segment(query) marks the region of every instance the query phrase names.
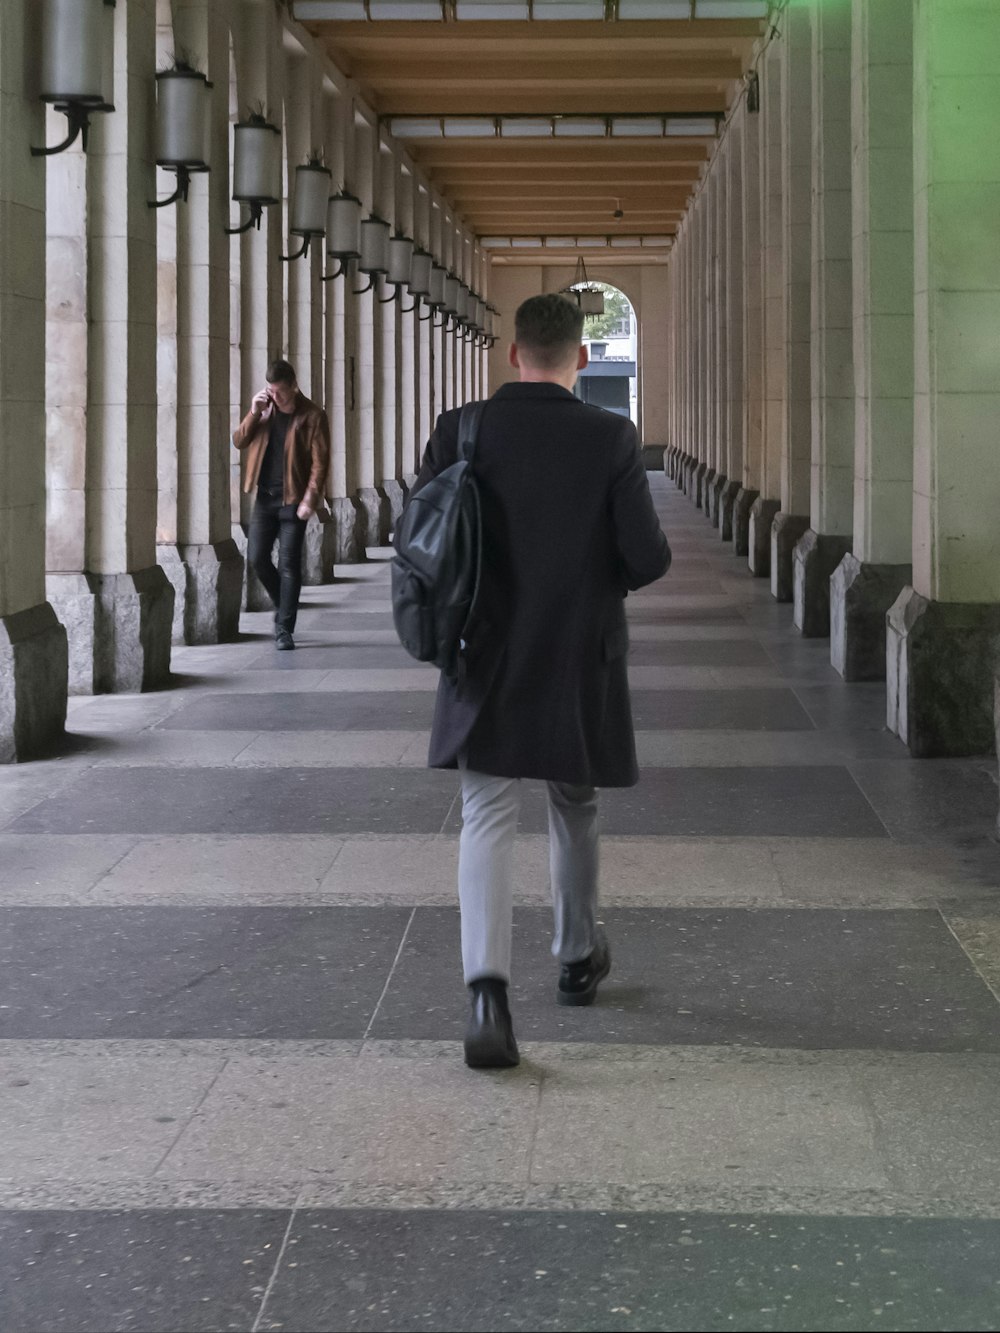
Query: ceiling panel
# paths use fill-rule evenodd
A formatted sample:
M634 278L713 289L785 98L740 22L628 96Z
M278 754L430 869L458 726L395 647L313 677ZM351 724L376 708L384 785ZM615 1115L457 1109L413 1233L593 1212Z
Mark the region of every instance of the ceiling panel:
M381 118L421 117L419 138L399 124L395 131L428 179L475 234L521 236L673 236L713 151L713 137L682 137L689 127L662 122L664 116L702 116L700 131L724 116L737 95L765 24L758 18L616 20L616 0L586 10L606 13L603 20L540 19L542 6L536 4L536 21L519 20L477 21L470 17L479 6L469 5L457 22L447 0L437 21L380 21L372 3L367 21L340 21L323 16L334 12L313 1L292 7ZM463 133L462 117L477 117L476 133ZM751 13L749 2L728 12Z

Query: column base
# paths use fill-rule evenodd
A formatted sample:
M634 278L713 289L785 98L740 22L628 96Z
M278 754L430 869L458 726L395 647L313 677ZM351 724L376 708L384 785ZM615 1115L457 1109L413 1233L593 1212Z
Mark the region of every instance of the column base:
M776 500L768 500L758 496L750 510L748 538L748 563L750 571L755 577L769 577L770 571L772 546L771 541L771 531L773 522L780 509L780 502Z
M809 516L788 514L782 511L776 515L772 524L770 574L772 595L778 602L789 602L793 600L794 586L793 567L794 549L799 541L809 529Z
M712 525L718 529L720 521L720 515L721 495L728 483L728 478L723 474L717 474L709 490L707 510L709 519Z
M232 529L232 538L244 563L244 569L242 595L242 607L249 612L256 612L274 609L269 595L247 559L248 538L247 531L242 524L233 524Z
M330 525L333 529L334 559L337 564L363 563L366 559L363 528L360 509L351 498L339 497L330 501L331 519Z
M244 575L244 559L232 538L216 543L197 543L158 548L158 562L174 589L174 608L172 626L172 642L190 645L232 642L238 637Z
M830 582L832 575L851 547L851 538L835 535L821 535L809 529L799 541L793 552L793 621L804 638L823 638L830 636Z
M697 466L697 462L688 454L684 454L682 460L679 481L679 487L685 495L689 494L692 488L693 482L693 474Z
M677 446L670 446L667 450L664 456L664 471L667 478L673 480L676 475L676 464L678 452Z
M665 470L664 464L665 446L661 445L643 445L641 449L642 460L646 470L659 472Z
M718 525L722 541L728 542L734 540L734 519L736 500L742 488L738 481L727 481L720 491L719 498Z
M102 575L88 573L49 576L50 599L66 626L69 648L69 687L71 693L133 693L164 687L170 682L170 657L175 599L174 585L159 564L139 571Z
M691 496L694 501L696 508L700 509L703 507L703 503L705 480L708 470L707 462L701 462L694 468L693 475L693 482Z
M830 589L831 664L846 681L872 681L886 679L886 614L913 576L911 565L879 565L861 562L850 552L844 557L831 576Z
M717 471L713 468L709 468L706 472L703 480L701 502L700 506L709 517L711 513L711 500L712 494L718 475Z
M907 586L887 614L887 725L917 757L965 756L992 752L995 744L994 691L994 667L997 639L1000 634L1000 605L931 602Z
M68 649L67 633L50 604L46 602L0 618L0 763L23 762L52 752L64 734L67 711Z
M733 507L733 531L734 555L748 558L750 546L750 524L752 509L759 497L758 491L741 487L737 492Z
M302 580L304 586L315 586L333 583L335 579L334 566L336 559L336 537L331 516L326 512L322 518L316 513L307 521L302 557Z
M377 489L387 506L384 526L382 530L384 538L380 544L384 546L389 544L390 539L401 516L406 496L404 489L400 482L395 479L385 479Z
M414 472L407 472L402 475L401 482L405 496L409 496L417 481L418 474Z
M391 515L388 500L375 487L362 487L355 493L360 513L362 538L365 549L384 545L387 537Z

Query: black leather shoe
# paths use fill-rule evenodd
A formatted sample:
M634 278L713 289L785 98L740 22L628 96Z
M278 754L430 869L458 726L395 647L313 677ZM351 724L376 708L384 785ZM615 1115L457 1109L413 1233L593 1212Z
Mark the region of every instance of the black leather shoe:
M488 977L473 981L469 986L472 1002L472 1010L466 1031L464 1043L465 1062L471 1068L510 1068L518 1065L520 1057L514 1036L507 998L507 984L498 978Z
M292 636L290 632L286 630L279 630L276 636L275 645L277 650L282 651L294 650L295 644Z
M611 957L608 942L604 932L599 930L596 935L594 950L585 960L562 965L558 985L557 1000L559 1004L569 1006L585 1006L593 1003L599 983L608 976L611 966Z

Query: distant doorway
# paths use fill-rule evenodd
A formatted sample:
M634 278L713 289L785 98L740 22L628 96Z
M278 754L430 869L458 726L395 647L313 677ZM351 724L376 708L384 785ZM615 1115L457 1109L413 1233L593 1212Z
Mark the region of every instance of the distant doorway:
M583 401L628 418L638 427L637 370L638 327L634 309L625 294L615 287L602 283L596 283L606 298L604 315L587 316L584 323L584 342L589 352L589 366L579 375L575 394Z

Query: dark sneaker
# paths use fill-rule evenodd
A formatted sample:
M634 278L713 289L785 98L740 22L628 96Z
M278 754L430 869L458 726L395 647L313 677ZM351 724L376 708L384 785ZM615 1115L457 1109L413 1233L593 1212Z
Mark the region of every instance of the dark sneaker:
M490 977L473 981L469 986L472 1002L472 1008L464 1040L465 1063L471 1068L510 1068L518 1065L520 1057L514 1036L508 1004L506 983L496 978Z
M607 939L603 931L597 930L594 949L588 958L562 966L558 983L557 1000L559 1004L569 1006L585 1006L593 1003L599 983L607 977L611 968L611 956Z
M286 630L279 630L276 636L275 645L277 650L282 651L294 650L295 644L292 636L290 632Z

